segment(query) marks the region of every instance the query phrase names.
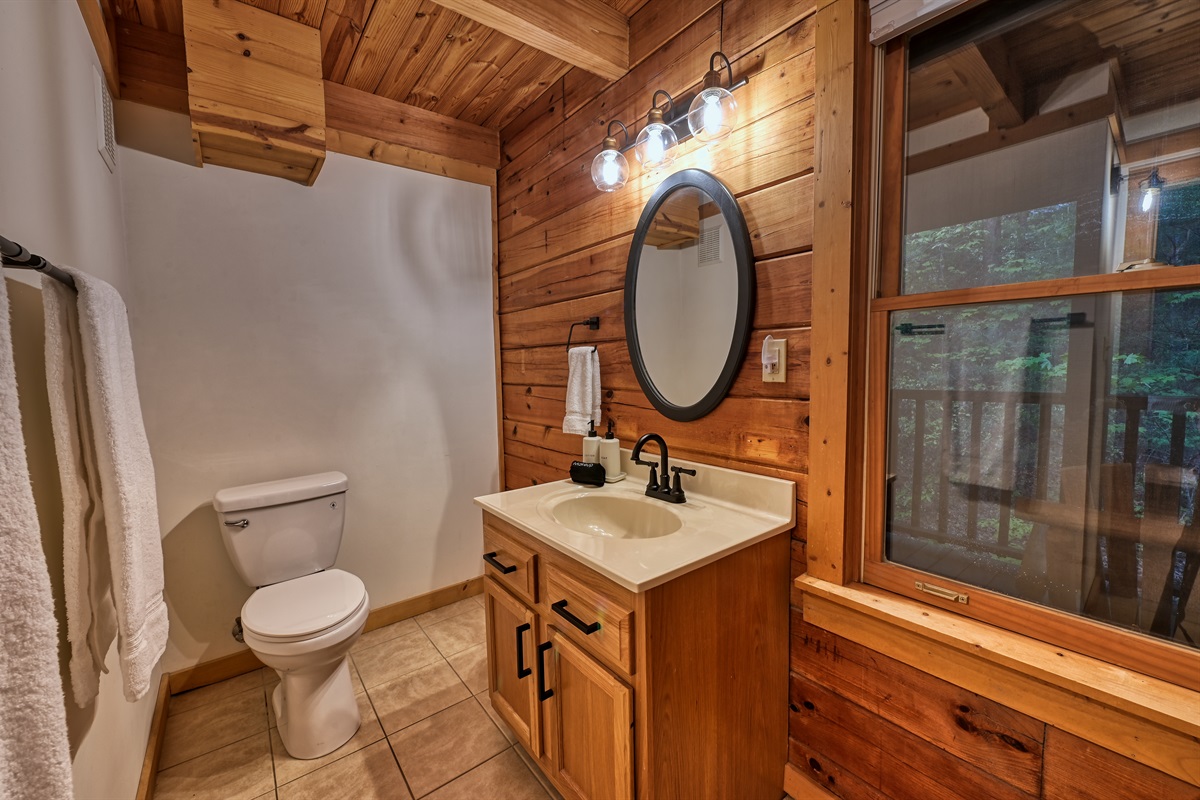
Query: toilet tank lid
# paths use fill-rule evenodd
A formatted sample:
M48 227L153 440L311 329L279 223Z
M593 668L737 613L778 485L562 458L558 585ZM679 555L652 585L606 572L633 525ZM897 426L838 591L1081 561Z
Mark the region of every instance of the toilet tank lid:
M334 471L317 474L222 489L215 494L213 501L214 508L219 512L228 512L267 507L306 500L345 492L348 484L347 475Z

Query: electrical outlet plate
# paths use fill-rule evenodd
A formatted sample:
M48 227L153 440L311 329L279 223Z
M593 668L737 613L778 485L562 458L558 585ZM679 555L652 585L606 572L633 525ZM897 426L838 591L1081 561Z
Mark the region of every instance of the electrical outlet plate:
M763 366L762 377L763 382L786 382L787 358L787 339L773 339L770 346L776 354L778 360L775 372L769 372L766 365Z

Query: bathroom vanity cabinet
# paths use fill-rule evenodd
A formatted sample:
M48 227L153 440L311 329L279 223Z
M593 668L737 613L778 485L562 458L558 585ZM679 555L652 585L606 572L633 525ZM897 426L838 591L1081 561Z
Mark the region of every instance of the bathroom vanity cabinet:
M508 522L485 512L484 525L489 691L492 705L567 800L669 800L681 798L723 798L779 800L787 754L788 609L789 537L784 531L643 591L630 590Z

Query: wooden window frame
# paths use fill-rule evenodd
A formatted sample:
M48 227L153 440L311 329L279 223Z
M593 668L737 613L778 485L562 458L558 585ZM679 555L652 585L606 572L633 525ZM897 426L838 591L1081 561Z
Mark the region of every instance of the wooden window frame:
M969 605L934 597L915 588L930 574L885 560L884 554L886 467L888 440L888 400L889 320L892 313L900 310L1133 291L1200 287L1200 265L1160 270L1091 275L909 295L900 294L904 199L907 62L907 45L902 36L883 50L879 115L877 206L875 292L868 292L864 458L861 582L871 586L1027 636L1196 691L1200 691L1200 651L1169 641L1155 638L938 576L937 586L970 595Z

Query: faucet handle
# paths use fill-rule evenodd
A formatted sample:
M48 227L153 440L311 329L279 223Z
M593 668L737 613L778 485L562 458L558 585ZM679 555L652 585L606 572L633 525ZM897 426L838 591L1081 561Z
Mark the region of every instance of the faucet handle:
M684 493L682 488L680 475L685 474L693 477L697 474L695 469L684 468L676 466L671 466L670 471L674 474L671 489L671 495L679 497L683 497Z
M632 459L635 464L649 467L649 478L647 486L647 490L656 490L659 488L657 471L659 464L658 462L640 459ZM664 483L667 483L667 477L664 475Z

